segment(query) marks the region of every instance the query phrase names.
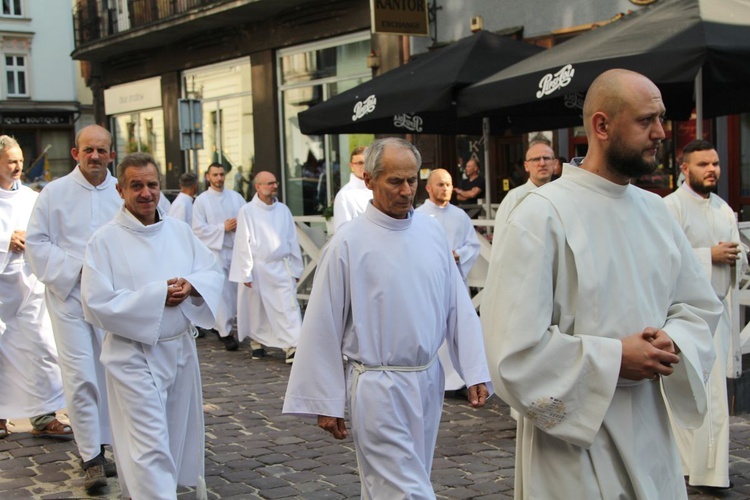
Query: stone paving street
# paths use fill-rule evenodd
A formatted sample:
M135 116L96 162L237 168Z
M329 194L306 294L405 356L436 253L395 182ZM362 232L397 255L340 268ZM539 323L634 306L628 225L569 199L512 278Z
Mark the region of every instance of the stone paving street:
M282 416L281 407L290 367L284 363L281 352L272 350L264 360L251 360L249 347L245 344L237 351L228 353L214 335L197 340L202 365L206 418L206 469L209 498L259 498L270 499L293 498L328 499L358 498L360 490L351 440L337 441L315 426L313 420ZM494 397L485 409L475 410L455 399L446 399L432 474L433 483L438 499L511 499L513 492L515 426L504 404ZM18 420L10 427L12 434L0 443L0 499L29 498L50 499L87 497L74 442L32 437L28 421ZM734 489L717 496L690 488L690 500L719 498L750 499L750 418L732 417L731 472ZM110 486L96 497L109 499L120 498L117 480L110 479ZM193 498L193 492L186 490L179 493L179 498Z

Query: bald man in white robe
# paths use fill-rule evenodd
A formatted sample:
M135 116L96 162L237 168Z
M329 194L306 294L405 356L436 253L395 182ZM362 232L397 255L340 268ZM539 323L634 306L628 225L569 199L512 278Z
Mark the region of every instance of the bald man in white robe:
M500 230L491 259L481 310L488 361L498 394L520 413L517 434L514 498L687 499L687 493L666 407L667 403L682 426L697 427L706 413L705 380L715 359L711 336L722 309L682 232L658 196L635 187L630 180L653 170L658 163L657 152L665 136L662 121L665 110L658 88L644 76L626 70L611 70L599 76L591 85L584 104L584 121L589 143L588 157L565 166L561 178L526 195Z
M485 383L489 378L477 315L458 271L443 229L435 220L413 211L412 204L417 184L417 173L421 158L417 149L404 140L392 138L375 141L367 150L364 179L375 195L363 215L342 226L323 251L306 311L300 343L284 401L283 413L317 415L318 425L340 440L349 436L343 417L348 406L361 483L362 498L434 498L430 475L443 401L443 373L436 356L439 347L446 339L454 364L468 385L468 398L473 407L481 407L490 393Z
M158 211L159 179L154 157L146 153L134 153L123 158L118 168L118 190L125 203L115 219L95 232L87 246L82 277L83 306L87 320L106 331L101 360L105 367L110 401L115 454L123 496L138 499L175 499L178 485L197 487L197 498L206 498L204 466L204 423L199 366L191 323L204 327L214 324L225 276L211 251L195 237L189 226Z
M452 254L464 282L467 286L468 274L479 256L480 250L480 244L474 227L465 211L455 206L450 204L453 190L452 178L447 170L441 169L433 169L428 177L426 187L429 197L416 211L432 217L439 222L444 229L452 250ZM455 391L463 389L466 385L452 364L447 346L444 342L438 352L440 361L444 370L446 391Z
M351 172L349 182L340 189L334 200L334 208L333 223L334 231L338 230L342 225L363 213L367 205L372 198L372 191L366 187L363 178L365 147L357 147L351 152L349 165Z

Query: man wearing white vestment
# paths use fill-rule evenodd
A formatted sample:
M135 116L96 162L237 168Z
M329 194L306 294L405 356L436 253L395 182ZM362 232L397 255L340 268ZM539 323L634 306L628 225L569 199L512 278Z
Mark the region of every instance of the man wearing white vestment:
M524 168L529 175L527 182L510 190L503 199L499 207L495 217L496 230L499 230L498 224L504 224L510 213L525 195L534 189L551 181L554 170L555 160L554 153L551 147L543 142L536 142L531 144L526 153L526 158L524 162Z
M86 475L85 488L92 491L107 485L106 475L115 475L114 464L105 460L103 445L111 443L104 369L99 359L104 332L85 321L81 304L80 277L86 243L95 230L111 220L121 207L122 202L115 188L116 182L106 167L115 159L109 131L97 125L91 125L80 130L76 138L76 147L70 151L79 164L70 174L49 183L41 192L31 216L26 239L27 255L33 272L45 285L45 296L59 357L68 412Z
M159 175L153 156L147 153L135 153L125 156L118 166L118 191L125 203L116 217L93 235L86 249L82 281L83 306L87 320L106 331L101 360L106 370L116 460L120 475L123 496L138 499L174 499L178 486L197 486L197 497L205 499L204 462L204 424L199 366L191 323L206 327L214 324L225 277L213 254L192 232L190 226L170 217L162 218L157 206L159 195Z
M247 337L251 339L252 359L265 357L265 347L283 348L287 364L293 362L301 327L301 315L296 295L296 285L303 270L303 264L295 226L290 209L276 198L278 183L273 173L262 171L254 177L255 197L239 211L233 256L229 276L230 280L238 283L238 336L240 341Z
M696 140L686 145L683 151L682 171L686 180L679 189L665 198L667 207L684 231L697 257L710 279L713 289L723 306L723 313L713 337L716 354L716 359L707 386L709 410L702 426L694 430L684 429L673 421L673 428L682 459L684 473L688 476L690 485L726 488L730 486L728 466L729 440L729 408L727 398L726 380L732 333L732 324L730 299L732 290L737 286L743 267L747 262L745 253L741 251L739 233L734 213L727 203L711 191L716 188L720 175L719 156L713 145L706 141Z
M214 327L227 350L236 350L239 344L232 334L233 323L237 313L237 285L229 281L228 277L237 224L237 215L246 202L240 194L233 190L225 189L225 168L219 163L213 163L207 168L206 179L210 187L195 199L193 206L192 228L197 237L213 251L226 276L222 297Z
M351 171L349 182L340 189L334 200L333 223L334 231L338 230L342 225L363 213L367 205L372 198L372 191L367 188L363 180L364 158L365 147L357 147L352 151L349 164Z
M493 382L502 398L518 412L514 498L614 499L687 499L687 494L666 405L682 426L700 426L706 411L705 381L715 358L711 335L722 309L691 249L689 242L660 197L629 184L631 179L651 172L658 165L660 145L665 136L662 121L665 110L659 89L647 78L630 70L608 70L595 79L586 95L583 112L589 147L585 161L565 166L561 178L532 191L516 207L496 237L481 308L484 339Z
M443 401L443 373L437 360L438 347L447 340L454 365L468 385L468 398L473 407L483 406L490 392L485 384L489 379L478 318L457 268L441 224L412 210L421 156L416 148L402 139L390 138L375 141L366 151L364 180L374 195L364 214L346 224L330 241L321 256L303 324L303 329L282 412L318 416L318 425L340 440L348 436L343 414L348 407L358 463L363 498L435 498L430 475Z
M24 257L26 230L29 218L38 193L20 183L24 162L23 153L16 140L3 134L0 138L0 381L0 439L8 437L7 418L30 418L34 436L65 436L73 434L72 428L56 420L56 411L65 405L61 375L57 360L57 353L44 299L44 287L32 273L29 265Z
M480 244L474 227L465 211L455 206L450 204L453 188L452 178L447 170L441 169L434 169L428 176L426 187L429 197L416 211L434 218L440 223L445 231L452 250L452 254L465 285L467 285L468 274L479 256ZM456 391L464 388L465 384L453 366L450 357L447 344L444 342L438 351L439 358L444 370L446 391Z
M192 226L192 211L194 198L197 193L198 184L196 175L190 172L185 172L180 178L180 186L181 190L172 203L167 214L180 220Z

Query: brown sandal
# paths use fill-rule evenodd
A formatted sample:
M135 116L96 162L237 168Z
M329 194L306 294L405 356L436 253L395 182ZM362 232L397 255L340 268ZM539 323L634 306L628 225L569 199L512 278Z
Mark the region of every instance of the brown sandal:
M71 426L63 423L56 419L54 419L42 430L33 429L31 433L35 436L65 436L72 435L73 431Z
M0 439L3 439L7 437L10 433L8 430L7 425L7 420L5 419L0 419Z

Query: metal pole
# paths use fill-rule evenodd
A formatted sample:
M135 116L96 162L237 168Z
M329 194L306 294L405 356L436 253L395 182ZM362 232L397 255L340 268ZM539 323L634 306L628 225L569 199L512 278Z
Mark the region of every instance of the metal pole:
M489 149L490 123L490 119L484 116L482 125L484 148L485 181L485 218L490 220L492 216L491 211L491 181L489 160L490 156Z
M703 102L702 67L699 69L695 79L695 90L696 112L696 139L703 139Z

